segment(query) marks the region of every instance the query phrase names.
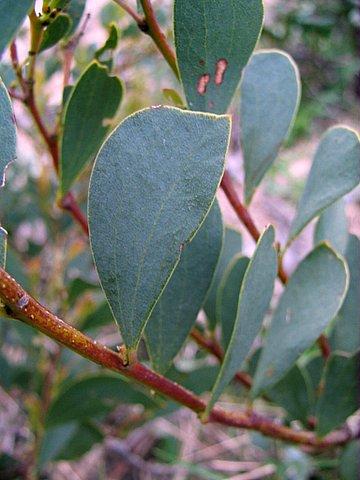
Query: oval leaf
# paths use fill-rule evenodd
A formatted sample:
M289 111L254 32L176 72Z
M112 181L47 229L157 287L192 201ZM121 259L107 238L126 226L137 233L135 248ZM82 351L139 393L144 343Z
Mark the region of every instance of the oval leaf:
M293 365L300 355L313 344L329 323L336 315L343 302L348 286L348 275L345 263L327 244L321 244L310 253L301 263L292 276L282 296L269 328L254 379L252 392L254 396L280 380Z
M226 112L238 85L242 71L254 49L261 31L263 19L263 6L261 0L238 0L229 4L228 0L175 0L174 13L174 26L176 51L180 73L187 101L190 109L218 113Z
M341 254L345 253L349 235L348 234L348 229L347 218L345 212L345 204L343 199L340 199L325 210L321 215L317 223L314 236L314 241L315 245L324 241L328 241L336 251Z
M317 405L317 410L316 414L318 421L316 430L318 434L322 436L337 428L351 415L359 408L358 396L359 392L359 366L360 354L358 353L349 358L335 354L330 358L326 367L324 385L322 392Z
M230 119L225 116L219 117L197 113L193 113L170 107L158 107L143 110L127 118L110 136L99 153L91 177L89 196L89 220L91 244L97 269L104 290L127 347L135 349L152 310L178 263L183 244L193 237L210 209L223 172L230 131Z
M0 58L5 48L10 42L14 36L16 32L20 26L34 3L34 0L23 0L19 1L9 0L1 0L0 5L0 56Z
M204 222L198 231L194 239L187 245L171 278L155 307L147 323L146 332L147 347L154 369L164 373L170 366L174 358L180 350L196 320L198 314L210 285L217 263L221 249L223 230L221 213L216 200Z
M4 186L5 180L5 171L8 164L16 158L16 134L15 121L10 98L6 89L6 88L1 79L0 80L0 187Z
M293 240L311 220L321 213L326 208L357 186L360 181L360 140L358 135L355 131L345 127L335 127L327 131L323 137L315 155L312 167L302 196L299 203L296 216L292 224L289 238L289 242Z
M246 202L249 203L255 190L274 161L283 142L290 130L298 109L300 98L300 79L298 70L296 65L290 56L283 52L274 50L257 52L253 55L249 63L245 68L241 84L241 101L240 105L241 127L241 139L243 148L245 175L245 194Z
M211 286L206 298L204 309L207 317L210 330L214 330L218 322L217 313L217 302L219 291L219 287L226 269L231 260L241 251L242 245L242 238L239 232L231 228L226 227L224 233L223 245L216 270L212 280Z
M109 122L117 112L123 93L121 81L116 77L108 75L108 69L94 60L80 77L72 90L65 109L60 164L60 192L63 197L88 163L93 160L109 131Z
M236 373L241 367L247 356L254 341L260 330L267 310L271 301L275 280L277 273L277 254L274 246L275 236L274 229L270 226L264 232L260 238L255 252L247 267L241 287L238 302L236 317L232 334L218 377L214 386L211 399L207 407L207 412L209 412L214 404Z
M243 279L250 260L249 258L240 256L233 259L226 270L220 285L217 306L217 317L221 325L222 337L222 344L225 350L229 343L232 333L237 313L240 291Z

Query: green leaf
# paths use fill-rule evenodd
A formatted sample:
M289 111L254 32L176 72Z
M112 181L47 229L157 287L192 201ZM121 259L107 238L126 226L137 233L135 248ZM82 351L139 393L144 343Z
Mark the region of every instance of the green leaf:
M65 445L58 451L54 459L55 461L63 460L72 461L86 454L94 445L103 441L104 436L98 428L89 423L86 423L77 425L77 426ZM52 436L52 429L48 433Z
M241 99L240 106L241 128L241 135L244 157L245 179L245 194L246 202L249 203L255 190L274 161L277 155L282 143L287 136L293 124L299 105L301 87L299 73L296 65L290 56L283 52L275 50L257 52L252 57L244 72L241 84Z
M358 378L360 354L358 353L348 358L344 356L333 354L329 360L326 368L324 388L317 404L317 417L318 421L316 430L319 435L323 436L339 426L351 415L358 409Z
M360 181L360 140L358 135L355 131L348 128L339 126L329 129L323 137L317 150L309 176L302 196L299 203L296 216L292 224L288 244L292 241L312 219L318 215L326 208L357 186Z
M314 243L315 245L324 241L328 241L331 245L338 253L343 254L345 253L349 235L348 234L347 218L345 212L345 204L343 199L340 199L325 210L321 215L317 223L314 238Z
M66 385L59 393L51 405L46 418L46 423L47 427L51 427L75 421L81 421L91 419L98 416L102 416L108 413L120 403L128 403L141 404L147 407L152 407L156 405L150 398L141 392L135 389L126 381L117 375L113 374L92 374L80 379L77 379Z
M155 307L150 317L145 331L148 351L153 367L163 373L167 371L175 357L183 345L196 319L210 285L218 260L222 245L223 227L221 213L216 199L204 222L191 242L186 246L178 264L170 280Z
M47 27L44 33L42 41L39 50L41 52L56 45L66 34L69 30L71 26L71 18L67 15L62 14L57 16L53 22Z
M6 261L7 243L7 234L6 230L1 227L0 228L0 266L3 268L5 268Z
M217 316L217 305L220 285L224 274L231 260L241 251L242 245L242 238L239 232L231 228L225 228L224 235L223 246L219 260L212 282L209 292L208 292L204 306L204 310L207 317L210 329L214 330L218 321Z
M333 343L332 348L351 353L353 353L360 348L360 324L359 320L360 304L360 241L355 235L350 235L346 251L346 259L349 266L350 274L350 280L348 292L338 316L335 326L332 339Z
M358 478L358 474L360 470L360 440L355 440L347 445L344 449L340 459L340 470L341 480L355 480Z
M261 0L238 0L229 4L228 0L175 0L174 11L174 20L175 42L179 69L188 105L191 110L206 111L217 113L222 113L226 112L239 83L242 71L249 59L259 38L263 20L263 6Z
M9 0L1 0L0 5L0 57L6 47L11 41L34 3L34 0L23 0L19 1Z
M16 134L15 121L10 98L7 92L6 88L1 79L0 80L0 187L4 186L5 182L5 171L8 164L16 159ZM0 8L0 19L1 17L1 7Z
M97 158L92 174L89 193L89 220L91 244L99 277L126 346L132 350L136 349L147 320L179 261L183 245L193 237L210 209L223 172L230 131L230 121L228 117L189 112L171 107L158 107L142 110L125 119L106 141Z
M60 192L63 197L89 162L93 160L104 140L110 131L109 122L116 113L122 98L123 88L119 78L109 75L106 68L94 60L80 77L72 90L65 109L63 132L61 147L60 174Z
M309 380L306 377L302 369L301 370L296 364L278 383L266 391L266 395L269 399L285 409L289 415L291 420L300 420L305 425L307 425L307 420L311 411L310 390Z
M348 286L348 275L345 263L327 244L321 244L312 251L300 264L292 276L282 296L269 328L254 379L252 393L254 397L265 389L278 382L292 366L301 354L313 344L329 323L336 315L343 302Z
M274 230L271 225L263 233L258 242L255 252L248 265L241 285L235 322L230 341L217 379L213 389L211 399L208 403L207 410L209 413L214 404L236 373L242 366L247 356L254 341L260 330L271 300L277 271L277 254L274 246L275 236Z
M248 257L236 256L231 262L225 272L219 287L219 290L217 306L217 317L221 325L222 335L222 344L224 349L226 349L230 341L237 313L240 291L243 279L250 260Z
M38 467L41 468L45 466L49 462L56 458L57 454L62 450L71 439L75 433L77 428L77 422L73 422L63 425L57 426L52 428L46 429L41 446L39 454L38 463Z
M117 47L120 34L119 30L115 23L111 23L108 28L109 32L108 37L104 45L95 52L95 58L102 62L101 57L106 53L110 52L110 56ZM109 61L112 63L112 59L108 60L107 59L107 63Z

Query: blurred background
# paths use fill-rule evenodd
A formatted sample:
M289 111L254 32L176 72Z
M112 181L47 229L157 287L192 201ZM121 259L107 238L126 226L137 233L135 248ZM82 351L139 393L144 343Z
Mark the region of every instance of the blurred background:
M162 410L148 418L148 414L141 406L105 405L97 425L85 422L80 431L56 429L38 446L33 436L38 427L39 399L44 391L43 374L55 376L59 384L87 372L98 372L97 368L67 352L25 326L0 319L0 478L22 478L23 466L31 456L34 442L44 459L44 478L57 479L218 479L247 480L265 478L296 480L338 478L339 459L329 456L314 458L298 448L284 446L257 434L201 425L190 412L169 407L169 415ZM265 0L265 26L258 48L277 48L286 50L298 64L302 80L302 101L293 130L277 160L256 194L250 210L260 229L270 222L276 226L280 241L284 242L317 145L322 134L328 127L340 123L360 129L360 0ZM47 152L28 114L20 103L13 100L18 130L18 160L7 169L7 183L0 193L0 221L9 234L8 269L23 286L31 291L48 307L108 345L119 343L118 333L112 325L95 275L87 241L73 221L56 206L56 178ZM77 40L71 72L71 84L75 81L107 39L111 21L119 27L120 37L117 48L109 53L113 71L124 81L126 93L114 124L138 109L157 104L174 104L174 90L182 97L181 89L149 38L141 33L133 21L114 2L84 0L75 14L73 28L82 33ZM39 56L36 86L39 107L48 125L55 126L59 119L63 81L62 66L68 51L62 43ZM190 342L177 362L178 372L205 369L204 381L211 384L214 375L212 362ZM235 120L228 166L240 190L242 181L242 156L239 141L238 95L230 108ZM311 224L294 243L285 258L285 266L290 271L311 248L312 228ZM360 235L360 194L358 189L346 197L346 210L350 232ZM225 221L243 232L245 254L255 247L224 197L218 193ZM172 0L154 0L159 21L172 41ZM89 169L82 176L74 191L85 212ZM15 78L6 52L0 63L0 75L9 87ZM28 48L28 25L25 21L17 42L20 58L25 59ZM189 386L204 392L207 385L198 385L198 377L188 376ZM227 407L233 404L230 396ZM81 395L75 399L81 404Z

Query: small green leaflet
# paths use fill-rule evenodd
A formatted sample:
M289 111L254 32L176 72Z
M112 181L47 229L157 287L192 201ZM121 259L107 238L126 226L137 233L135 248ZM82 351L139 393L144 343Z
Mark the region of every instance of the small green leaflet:
M224 274L221 282L219 288L216 316L221 326L222 336L222 345L225 351L230 341L237 313L240 291L243 279L250 260L248 257L236 256L229 264Z
M224 233L224 237L222 250L209 292L208 292L204 306L204 310L207 317L210 329L214 330L217 324L217 308L219 289L224 273L230 262L241 250L242 246L242 238L240 233L236 230L226 227Z
M60 173L60 192L63 197L89 162L93 160L110 130L109 123L117 111L123 95L123 88L119 78L109 75L107 68L94 61L87 68L80 77L71 92L65 108L63 123L63 132L61 146Z
M291 128L299 106L301 87L298 69L291 57L284 52L275 50L255 52L245 69L241 83L240 111L241 125L241 138L244 156L245 178L245 194L246 202L249 203L255 190L274 161L283 141L287 136Z
M186 245L179 262L174 272L153 311L147 324L145 333L148 352L155 369L163 373L167 371L186 339L196 319L210 285L218 260L222 245L223 227L221 213L216 200L204 222L191 242Z
M1 31L0 40L0 58L5 48L11 41L34 3L34 0L1 0L0 5L0 33Z
M4 186L5 182L5 171L8 164L16 158L16 135L15 120L12 108L11 101L5 86L0 78L0 187Z
M226 112L239 83L242 71L249 59L259 38L263 20L263 5L261 0L239 0L231 2L227 0L175 0L174 9L174 23L175 41L178 64L187 102L191 110L206 111L217 113L222 113Z
M41 52L55 45L64 37L71 27L71 23L72 23L71 19L68 15L62 14L57 16L53 22L47 27L44 33L42 41L39 50Z
M320 244L302 261L290 279L283 293L270 325L255 375L252 391L254 397L280 380L293 365L301 354L314 343L327 326L335 317L343 302L348 286L348 272L344 260L340 257L326 244Z
M189 112L172 107L155 107L140 111L125 119L106 141L99 153L92 172L89 194L89 208L88 212L91 244L96 265L101 283L126 345L131 351L135 351L150 314L171 276L179 260L184 244L193 237L205 218L212 204L223 173L230 132L230 117Z
M1 227L0 228L0 266L1 268L5 268L6 261L7 241L7 234L6 230Z
M277 254L274 246L275 234L273 227L269 226L263 233L258 242L256 250L247 267L241 286L238 302L237 312L233 330L217 380L212 391L212 396L207 406L206 413L210 413L211 409L219 397L236 373L241 367L247 356L254 341L260 330L271 300L277 271Z
M359 320L360 304L360 241L358 237L350 235L345 255L350 271L350 280L348 293L340 310L334 329L331 340L332 349L353 353L360 348L360 324Z
M288 244L292 241L312 219L321 213L324 209L349 192L359 184L360 180L360 140L358 134L353 130L346 127L339 126L329 129L324 135L316 152L312 167L308 177L304 192L300 200L297 210L297 214L292 224Z
M317 223L314 236L314 243L315 245L323 241L328 241L333 248L340 254L344 254L345 252L349 237L347 220L345 212L345 203L342 198L324 210Z
M325 372L324 388L318 402L316 416L318 421L316 430L318 434L322 436L339 427L351 415L359 408L358 396L359 392L359 376L360 354L358 353L349 357L334 354L329 360Z

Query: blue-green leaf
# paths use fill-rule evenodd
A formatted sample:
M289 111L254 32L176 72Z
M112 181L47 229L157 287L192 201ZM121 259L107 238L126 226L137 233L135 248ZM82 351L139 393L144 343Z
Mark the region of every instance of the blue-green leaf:
M255 52L244 71L241 87L240 115L241 119L241 136L244 156L245 178L245 192L246 202L249 203L255 190L274 161L283 142L290 130L297 112L300 99L300 82L299 73L296 65L290 56L283 52L274 50Z
M277 273L277 254L274 246L275 236L274 229L270 226L265 231L260 238L255 252L247 267L241 286L235 322L230 341L224 357L220 372L213 389L211 399L208 404L207 409L208 413L214 404L236 373L242 366L247 356L254 341L260 330L267 310L271 301L275 280Z
M180 350L196 320L198 314L210 285L218 260L222 245L222 239L223 231L221 213L216 200L204 222L191 242L186 246L178 264L169 282L156 305L147 323L146 332L147 347L154 369L164 373L170 366L174 358Z
M218 322L217 313L217 308L219 289L224 273L230 262L241 250L242 246L242 239L241 235L238 231L231 228L225 228L222 250L209 292L208 292L204 306L204 310L207 317L210 329L214 330Z
M349 128L340 126L332 128L325 133L316 152L312 167L308 177L304 192L299 203L296 216L292 224L289 238L289 242L293 240L311 220L321 213L326 208L357 186L360 181L360 140L358 134Z
M193 237L209 211L222 176L229 138L230 122L228 117L188 112L171 107L158 107L143 110L125 119L106 141L96 160L91 178L89 196L89 220L91 244L99 277L115 318L118 323L126 346L132 350L136 349L147 320L179 261L183 245Z
M227 0L175 0L174 11L174 26L176 51L180 73L187 101L190 109L218 113L226 112L239 83L242 71L254 49L261 31L263 19L263 6L261 0L239 0L231 2Z
M351 415L359 408L358 398L360 354L358 353L351 357L347 357L335 354L330 358L326 367L324 385L317 406L317 410L316 414L318 421L316 430L319 435L323 436L339 426Z
M349 289L343 305L338 315L334 330L332 337L332 348L338 350L353 353L360 348L360 323L359 321L360 307L360 240L355 235L350 235L346 251L346 258L349 267L350 277Z
M313 344L329 323L335 317L343 302L348 286L348 272L344 261L327 244L320 244L302 261L290 279L282 296L269 328L255 375L252 391L254 396L279 381L293 365L301 354Z
M16 158L16 134L15 121L10 99L5 86L0 78L0 188L5 184L5 171L8 164Z
M347 220L345 212L345 204L343 199L340 199L325 210L320 216L316 226L314 237L314 243L315 245L323 241L328 241L335 250L340 254L344 254L345 252L349 237Z
M222 336L222 344L224 349L226 349L231 338L237 313L240 291L243 279L250 260L248 257L236 256L229 264L220 283L217 306L217 317L221 326Z
M14 36L34 3L34 0L1 0L0 5L0 56L0 58L5 48L10 42Z
M60 173L60 194L64 196L88 163L94 159L99 149L110 130L109 121L113 118L117 111L122 98L123 90L121 82L117 77L109 75L106 68L94 60L80 77L70 94L64 114L64 122L61 146Z

